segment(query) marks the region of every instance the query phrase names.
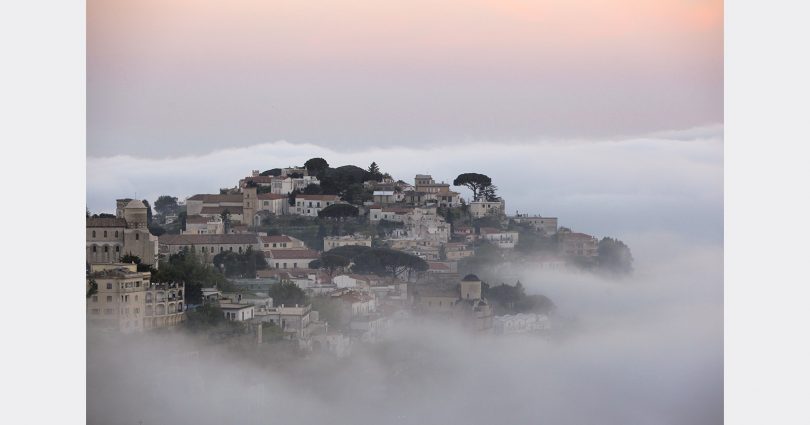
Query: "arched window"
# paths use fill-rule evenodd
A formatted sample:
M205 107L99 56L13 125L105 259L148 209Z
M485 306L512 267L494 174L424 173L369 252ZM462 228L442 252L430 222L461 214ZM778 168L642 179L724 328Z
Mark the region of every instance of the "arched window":
M92 238L96 238L96 232L94 229L92 232Z
M138 240L139 240L139 233L136 233L135 235L135 239Z
M107 236L107 231L104 231L103 233L103 237L106 238Z
M117 253L120 252L120 246L117 246L116 244L115 250Z
M106 254L109 250L109 248L106 244L104 247L104 251Z
M92 245L92 252L95 253L97 252L97 247L96 245Z
M119 236L119 232L117 231L115 231L115 237L118 238Z
M152 303L153 299L152 293L151 292L147 292L145 297L146 303Z

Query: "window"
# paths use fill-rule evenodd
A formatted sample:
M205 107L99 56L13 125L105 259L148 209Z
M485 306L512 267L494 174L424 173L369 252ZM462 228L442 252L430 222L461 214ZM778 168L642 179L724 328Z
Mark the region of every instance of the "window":
M95 308L91 310L93 315L98 315L100 311L98 308Z
M107 302L112 302L112 296L107 296L106 299Z
M92 302L96 303L97 301L98 303L98 296L96 295L95 294L92 298Z
M107 231L104 231L103 233L103 237L106 238L107 236Z
M139 233L136 233L135 235L135 239L138 240L139 240Z
M119 232L117 231L115 231L115 237L118 238L119 234Z
M92 247L92 252L95 253L97 252L97 247L98 246L94 245Z
M113 309L107 308L109 309L104 309L104 313L105 315L109 315L113 314Z
M92 231L92 238L96 238L96 231L94 231L96 230Z
M120 252L120 246L116 246L115 249L115 250L117 253Z
M112 288L112 283L107 283L106 285L106 289L111 290Z
M104 251L106 254L109 250L109 248L106 244L104 247Z

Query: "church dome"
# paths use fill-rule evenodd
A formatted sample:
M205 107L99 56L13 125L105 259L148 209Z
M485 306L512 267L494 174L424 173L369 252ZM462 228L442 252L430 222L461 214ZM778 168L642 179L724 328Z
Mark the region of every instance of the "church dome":
M135 199L133 199L124 207L127 209L135 208L140 209L146 209L146 207L143 202L143 201Z

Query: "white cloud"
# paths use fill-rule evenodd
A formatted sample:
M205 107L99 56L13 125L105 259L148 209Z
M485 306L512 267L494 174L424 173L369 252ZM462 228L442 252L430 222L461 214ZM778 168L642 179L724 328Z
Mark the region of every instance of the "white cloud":
M450 182L459 173L472 171L484 173L492 177L506 201L509 212L535 213L560 217L561 224L599 235L668 230L719 240L722 236L723 152L722 126L704 128L634 139L594 142L582 141L520 145L481 142L464 146L420 148L376 148L348 153L313 145L284 142L267 143L246 148L229 149L198 156L179 157L159 160L124 156L87 159L87 203L92 212L113 210L115 198L136 196L154 201L159 195L170 194L182 198L198 193L216 193L220 187L232 187L252 170L300 164L312 157L322 156L333 166L353 164L365 167L373 160L397 178L410 181L416 173L432 173L436 179Z

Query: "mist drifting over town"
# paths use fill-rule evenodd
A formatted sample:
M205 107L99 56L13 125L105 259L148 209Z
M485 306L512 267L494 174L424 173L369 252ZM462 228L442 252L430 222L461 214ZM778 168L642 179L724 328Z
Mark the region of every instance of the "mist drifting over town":
M351 423L413 424L433 423L594 424L717 424L723 421L723 127L718 126L608 142L546 143L534 145L483 143L451 148L377 148L347 154L314 146L282 142L159 160L126 157L88 158L87 207L94 212L108 210L111 198L133 197L153 199L166 192L186 196L236 185L246 170L295 165L320 155L335 165L377 163L395 178L409 178L417 172L431 172L436 180L452 181L459 172L480 169L496 181L508 211L559 216L561 225L623 240L633 250L633 273L622 278L587 272L538 270L529 264L504 264L496 271L504 284L522 283L528 294L545 296L554 302L553 331L545 336L472 334L444 321L428 319L400 323L378 344L355 347L350 357L338 358L315 354L302 359L274 349L258 350L223 344L189 333L152 332L132 337L88 333L88 424Z

